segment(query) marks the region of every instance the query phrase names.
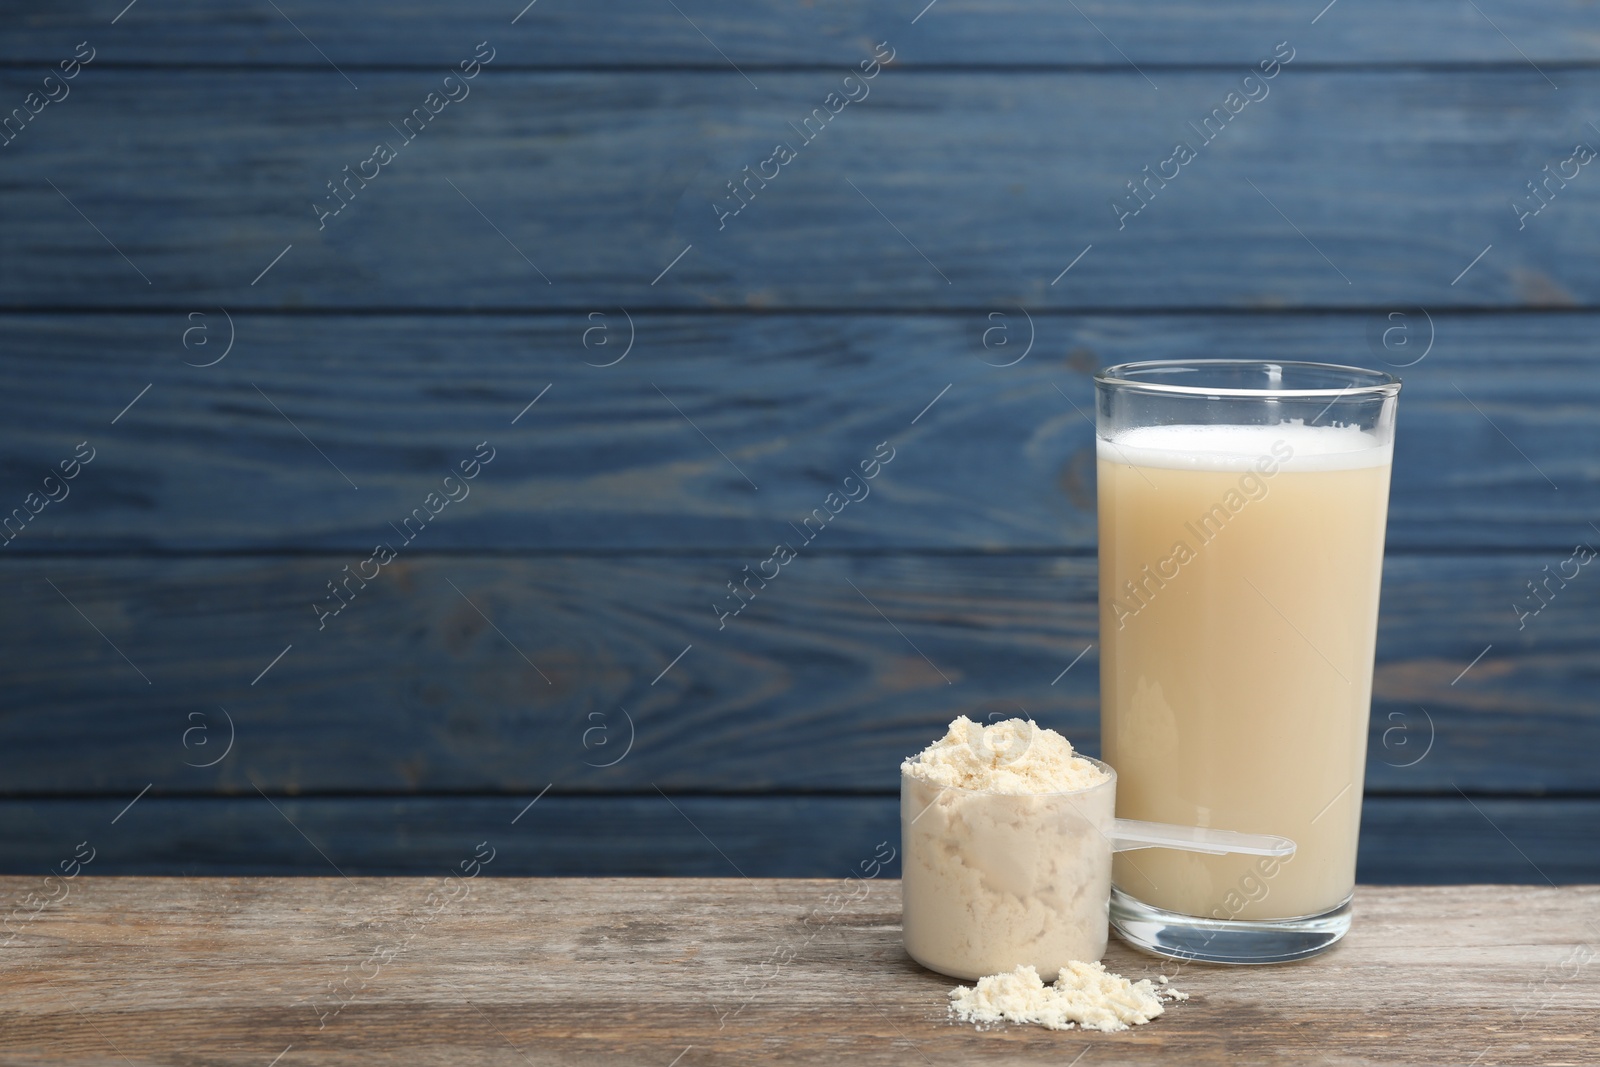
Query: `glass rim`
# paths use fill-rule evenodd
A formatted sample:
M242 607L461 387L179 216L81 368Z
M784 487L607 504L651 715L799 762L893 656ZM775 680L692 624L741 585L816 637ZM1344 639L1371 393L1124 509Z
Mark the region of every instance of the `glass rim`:
M1085 795L1109 787L1114 788L1117 781L1117 772L1110 764L1074 749L1072 756L1088 761L1107 774L1107 778L1092 785L1078 789L1031 793L1013 793L955 785L943 785L910 773L902 764L901 773L902 782L912 781L941 792L948 791L958 794L1016 799L1073 797Z
M1247 359L1168 359L1128 362L1102 368L1094 373L1093 380L1099 385L1165 395L1263 399L1281 399L1330 397L1336 400L1347 397L1364 398L1396 395L1403 384L1398 376L1386 372L1347 365L1312 361ZM1304 368L1337 372L1356 379L1368 379L1367 384L1354 384L1339 388L1288 388L1180 385L1129 377L1141 371L1160 368L1269 367Z

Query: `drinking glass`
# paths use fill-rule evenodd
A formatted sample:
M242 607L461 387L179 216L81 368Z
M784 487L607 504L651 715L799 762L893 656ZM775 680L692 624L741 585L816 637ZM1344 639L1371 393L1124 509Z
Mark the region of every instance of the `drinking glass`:
M1331 948L1350 928L1398 380L1386 373L1329 364L1238 360L1165 360L1114 365L1096 374L1102 757L1118 771L1117 816L1289 837L1299 846L1289 859L1151 849L1115 857L1110 919L1123 938L1160 955L1222 963L1268 963L1302 958Z

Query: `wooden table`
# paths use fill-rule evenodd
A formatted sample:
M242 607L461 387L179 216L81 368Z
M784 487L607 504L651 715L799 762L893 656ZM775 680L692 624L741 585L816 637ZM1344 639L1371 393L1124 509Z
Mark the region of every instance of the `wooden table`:
M1106 964L1131 978L1167 972L1191 997L1148 1025L1114 1035L1005 1025L983 1032L947 1019L945 994L955 983L910 963L900 946L898 883L892 881L439 879L80 879L30 919L14 917L0 961L0 1056L5 1063L143 1064L581 1064L676 1065L779 1063L968 1064L1298 1063L1559 1064L1600 1061L1598 965L1600 887L1362 887L1354 931L1336 951L1307 963L1271 968L1218 968L1156 960L1113 940ZM35 879L3 878L6 900L41 892Z

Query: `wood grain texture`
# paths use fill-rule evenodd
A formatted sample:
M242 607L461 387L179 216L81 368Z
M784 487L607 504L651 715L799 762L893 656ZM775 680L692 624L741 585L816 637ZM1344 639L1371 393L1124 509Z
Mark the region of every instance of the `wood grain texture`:
M899 842L898 797L797 795L713 796L643 788L637 795L571 795L564 781L547 794L537 785L522 795L406 797L276 797L271 801L253 791L234 797L166 797L153 792L130 804L139 787L122 795L72 799L0 800L0 873L43 876L85 840L96 853L88 872L100 875L429 875L451 870L485 838L500 850L490 874L527 876L845 877L874 855L879 842ZM1600 882L1600 799L1469 799L1453 792L1443 797L1367 797L1364 801L1357 876L1364 882L1394 884L1507 883L1538 885Z
M1538 547L1567 555L1578 540L1598 538L1600 393L1592 314L1424 315L1418 311L1328 315L1026 316L1014 308L946 315L625 315L620 309L544 316L232 316L215 309L188 314L0 316L9 376L0 401L0 505L14 508L81 439L99 451L66 500L49 506L4 550L9 552L369 550L485 438L498 452L467 498L427 530L426 550L569 551L726 547L764 555L886 440L897 451L869 497L828 524L827 549L1092 550L1095 540L1092 370L1141 358L1296 358L1405 368L1388 537L1390 551ZM148 385L137 405L108 425Z
M354 170L442 80L441 72L367 72L360 93L320 72L86 69L69 99L48 108L4 151L6 202L0 230L0 303L19 306L148 306L460 308L735 307L1324 308L1392 305L1550 307L1600 304L1600 267L1589 253L1600 204L1581 173L1520 229L1512 198L1571 152L1600 108L1600 70L1564 71L1560 93L1533 68L1338 73L1289 67L1120 230L1110 201L1148 166L1154 170L1240 82L1237 70L1167 73L1157 93L1136 73L880 72L866 99L840 112L735 218L717 221L727 184L761 162L842 84L840 71L765 74L758 93L736 72L481 73L467 98L444 109L334 217L319 223L315 204L346 165ZM20 100L39 80L35 72L5 71L0 94Z
M949 980L915 966L900 947L898 882L883 881L641 881L478 879L461 882L460 899L440 901L438 880L79 879L65 904L43 913L4 951L3 1051L20 1061L42 1064L266 1064L275 1054L300 1064L659 1064L938 1063L1060 1064L1087 1053L1096 1064L1375 1063L1394 1064L1583 1062L1593 1051L1592 1019L1600 998L1593 970L1595 886L1558 890L1481 886L1358 890L1353 931L1336 950L1304 964L1269 969L1184 966L1136 954L1117 939L1108 947L1107 967L1133 978L1169 974L1191 996L1149 1024L1115 1035L1005 1025L983 1032L947 1019ZM21 894L31 883L7 878L4 888Z
M1225 12L1178 2L1145 3L1134 10L1108 0L1079 2L1080 13L1042 0L942 0L919 16L923 4L823 0L797 5L768 0L681 3L682 14L647 0L597 0L570 6L473 0L450 4L358 2L330 7L301 1L219 12L201 0L168 1L157 11L132 10L108 28L113 9L79 0L26 11L0 43L0 61L52 63L60 50L90 33L114 61L180 64L289 64L326 70L331 87L349 91L328 63L350 70L372 65L450 66L457 60L456 49L486 36L507 48L510 61L531 66L673 64L720 68L774 64L852 64L886 36L905 48L907 63L1084 64L1107 66L1256 62L1260 43L1287 38L1312 45L1323 62L1473 62L1496 63L1595 61L1598 57L1593 8L1573 0L1484 5L1484 13L1431 0L1345 0L1318 19L1323 4L1282 5L1262 0L1229 3Z
M1362 874L1387 879L1595 878L1595 592L1580 578L1521 628L1516 607L1600 517L1592 307L1600 307L1592 167L1532 201L1527 184L1593 138L1600 93L1595 11L1573 0L1461 5L1419 0L1155 6L873 2L376 5L73 3L4 18L0 90L16 106L81 39L99 50L71 87L0 149L1 508L17 507L79 440L97 446L96 463L9 547L0 751L6 862L44 863L73 819L121 834L103 870L307 871L326 861L255 793L314 794L295 815L358 869L414 871L448 855L476 813L538 793L561 821L515 871L706 873L726 860L655 792L669 789L758 873L821 873L891 820L892 766L955 713L1031 713L1095 750L1092 492L1087 371L1122 358L1224 355L1409 363L1427 322L1430 355L1406 374L1371 749L1372 820ZM876 488L726 631L710 605L880 440L898 451ZM497 446L495 465L323 631L310 607L483 439ZM322 228L312 207L480 42L493 42L495 62ZM1111 198L1164 159L1280 40L1296 49L1288 69L1135 214L1117 221ZM813 143L794 129L881 40L897 58ZM723 227L713 204L781 138L800 153ZM224 307L236 317L237 347L221 365L197 367L221 351ZM1383 347L1401 310L1408 347ZM1520 1044L1485 1063L1563 1046ZM422 1060L459 1051L429 1037Z
M898 761L922 747L957 715L1028 715L1098 752L1095 561L1047 556L800 557L720 632L711 604L740 561L681 557L488 559L448 555L398 559L319 631L311 603L352 558L62 559L10 564L2 573L13 628L7 642L9 684L0 690L0 780L11 794L92 793L129 796L153 780L163 789L252 795L255 785L288 793L361 790L535 792L554 780L564 790L896 790ZM1544 556L1392 557L1386 569L1369 758L1371 788L1407 792L1595 792L1600 723L1594 707L1599 585L1575 581L1520 632L1511 603L1547 561ZM238 741L227 759L206 770L223 752L230 715Z

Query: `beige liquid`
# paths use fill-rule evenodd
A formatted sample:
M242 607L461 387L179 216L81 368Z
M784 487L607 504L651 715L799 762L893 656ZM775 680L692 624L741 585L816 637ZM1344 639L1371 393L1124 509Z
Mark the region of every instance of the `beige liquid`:
M1117 855L1113 879L1119 888L1160 909L1218 918L1267 919L1313 915L1336 907L1353 892L1390 468L1391 449L1355 427L1155 427L1132 430L1099 444L1098 472L1103 756L1118 772L1117 816L1291 837L1299 847L1287 862L1150 849Z

